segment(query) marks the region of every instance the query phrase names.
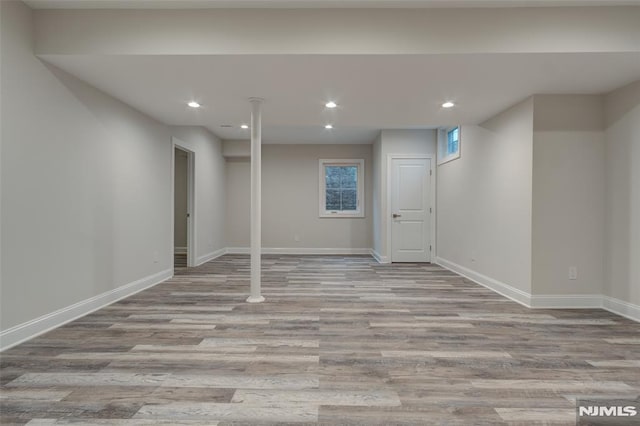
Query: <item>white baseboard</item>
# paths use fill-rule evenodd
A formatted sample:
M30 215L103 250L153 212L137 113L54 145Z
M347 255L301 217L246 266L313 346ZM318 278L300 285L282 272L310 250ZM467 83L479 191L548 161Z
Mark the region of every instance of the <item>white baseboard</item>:
M74 304L0 332L0 351L3 351L33 338L104 307L108 305L165 281L173 276L173 269L168 269L124 285L117 288Z
M174 247L174 253L177 254L185 254L188 252L188 248L186 247Z
M226 250L226 254L250 254L250 249L246 247L227 247Z
M532 308L569 309L604 309L610 312L640 323L640 306L608 296L592 294L593 295L536 295L532 296Z
M640 306L618 299L607 296L602 296L602 308L606 310L616 314L627 318L640 323Z
M202 265L202 264L212 260L221 256L227 253L229 251L225 248L223 248L207 254L196 258L196 266Z
M303 255L370 255L370 248L263 248L262 251L266 254L280 254Z
M165 281L173 276L173 269L167 269L56 311L0 332L0 351L3 351L127 297ZM435 263L529 308L601 308L640 323L640 306L607 296L595 295L538 295L534 296L501 282L444 259L437 257ZM388 258L381 256L372 249L286 248L263 248L263 254L309 254L330 255L369 254L381 263L388 263ZM196 263L199 265L228 253L233 254L249 254L249 248L232 247L221 249L198 258Z
M370 248L268 248L262 247L262 253L265 254L302 255L370 255L371 253ZM228 247L226 252L230 254L250 254L250 248L246 247Z
M597 294L582 295L576 294L570 294L568 295L531 295L531 308L538 308L543 309L547 308L552 309L585 309L602 308L602 296Z
M529 308L540 309L604 309L608 311L640 323L640 306L607 296L595 294L581 295L532 295L469 269L441 258L437 257L435 262L441 266L467 278L479 284Z
M390 260L388 256L383 256L373 249L370 249L370 254L378 263L382 264L386 264L390 263Z
M528 293L504 283L452 262L436 256L435 263L441 266L475 282L489 289L529 308L531 307L531 295Z

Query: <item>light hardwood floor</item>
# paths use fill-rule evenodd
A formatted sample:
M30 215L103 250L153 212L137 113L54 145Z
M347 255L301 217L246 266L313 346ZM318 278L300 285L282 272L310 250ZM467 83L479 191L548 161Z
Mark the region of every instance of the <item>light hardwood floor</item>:
M530 310L433 264L380 265L367 256L264 256L263 293L268 301L258 305L244 303L248 290L249 257L226 255L199 267L179 269L174 278L1 354L1 419L4 424L206 424L446 424L575 424L575 396L632 397L640 394L640 325L602 310Z

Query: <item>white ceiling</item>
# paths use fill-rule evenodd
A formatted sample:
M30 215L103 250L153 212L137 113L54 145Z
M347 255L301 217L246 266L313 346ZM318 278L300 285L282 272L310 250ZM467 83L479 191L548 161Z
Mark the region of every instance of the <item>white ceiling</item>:
M431 128L436 126L463 123L478 123L533 94L553 93L592 94L604 93L638 79L640 75L640 53L594 53L546 54L391 55L230 55L186 56L50 55L43 55L42 59L55 65L167 124L205 126L223 139L242 139L248 137L248 131L239 129L240 124L248 122L250 117L249 97L264 97L263 136L266 143L371 143L380 128ZM446 100L454 100L458 105L445 111L439 105ZM195 99L203 105L200 109L188 108L185 103ZM323 104L334 99L340 107L328 111ZM326 122L336 126L332 131L324 130ZM219 127L230 123L234 128Z
M118 8L131 9L191 9L214 8L356 8L426 8L433 7L442 8L465 7L538 7L561 6L602 6L633 5L640 4L640 0L24 0L30 7L44 9L114 9Z

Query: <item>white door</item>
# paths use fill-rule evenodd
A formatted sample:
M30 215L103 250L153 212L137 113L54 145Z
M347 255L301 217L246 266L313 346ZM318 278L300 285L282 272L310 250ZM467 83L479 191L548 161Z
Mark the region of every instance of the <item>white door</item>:
M430 182L431 160L426 158L416 159L399 159L393 158L391 162L391 203L392 223L391 230L392 262L431 262L430 245Z

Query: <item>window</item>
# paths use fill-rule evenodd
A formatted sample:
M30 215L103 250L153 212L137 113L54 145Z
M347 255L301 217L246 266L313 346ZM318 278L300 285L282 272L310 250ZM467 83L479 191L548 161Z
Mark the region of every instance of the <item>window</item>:
M458 152L459 136L459 128L455 126L455 128L447 132L447 155L455 154Z
M364 217L363 199L364 169L364 160L359 159L357 160L320 160L319 187L320 200L319 213L320 217Z
M451 161L460 157L460 126L438 129L438 165Z

